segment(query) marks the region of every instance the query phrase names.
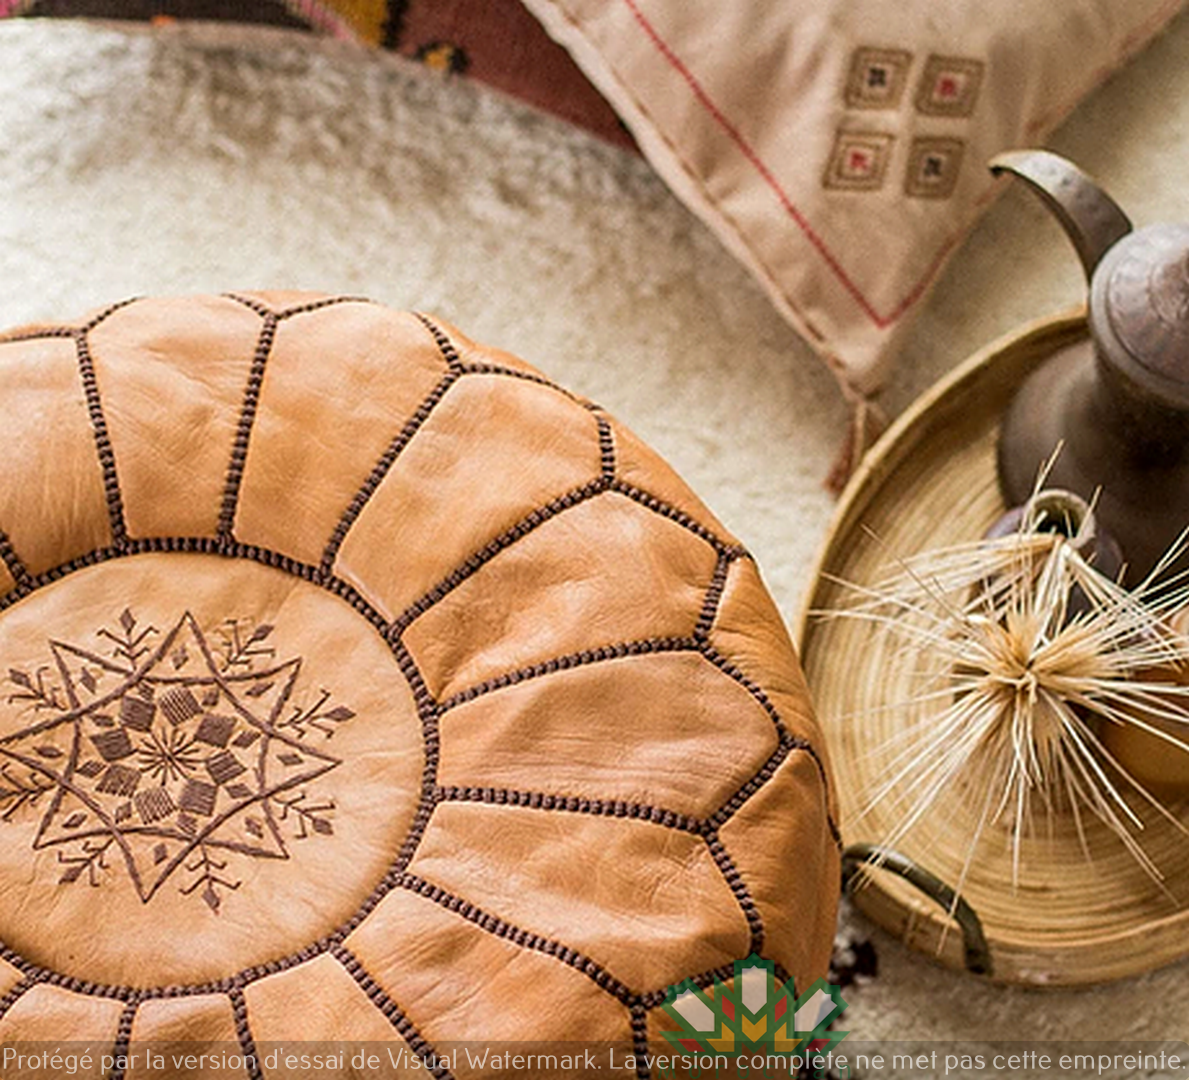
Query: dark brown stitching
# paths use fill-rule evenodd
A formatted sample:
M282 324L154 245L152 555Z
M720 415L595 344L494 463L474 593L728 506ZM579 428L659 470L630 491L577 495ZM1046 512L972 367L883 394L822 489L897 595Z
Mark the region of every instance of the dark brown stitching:
M94 316L86 323L78 327L64 326L55 326L33 327L23 331L19 330L0 334L0 345L40 339L61 338L76 338L80 334L85 334L96 327L115 312L138 301L141 297L132 297L109 305Z
M610 423L606 417L601 415L596 415L598 427L600 452L603 478L609 483L614 480L616 468L616 455L614 437Z
M738 869L716 831L712 832L705 837L711 856L735 898L748 925L751 937L750 937L749 953L760 954L764 946L765 932L762 916L751 895Z
M818 771L827 801L830 789L830 780L823 761L813 746L805 740L790 736L777 709L763 689L746 675L707 641L699 641L699 650L704 658L744 688L764 709L772 720L783 743L787 739L792 739L791 749L803 749L813 760ZM826 819L836 845L841 849L841 833L827 808Z
M143 553L195 553L250 560L278 569L330 591L356 609L388 641L410 686L422 718L426 755L422 802L392 867L345 926L289 955L209 983L142 988L97 984L40 968L0 942L0 957L22 972L24 989L41 982L92 996L125 1001L231 992L264 977L289 969L325 953L358 927L391 889L398 886L421 891L416 878L404 873L436 807L437 721L442 711L475 697L532 678L581 665L637 655L674 651L697 651L753 692L780 728L779 716L765 695L713 649L693 638L664 638L622 643L561 657L499 676L462 692L436 707L415 664L399 640L391 640L388 622L348 583L270 549L207 537L156 537L129 541L125 546L96 549L39 575L0 598L0 612L45 585L62 579L75 572L111 560ZM437 889L436 901L454 911L466 905L471 921L484 920L502 930L500 935L519 944L553 955L582 970L621 1001L652 1007L664 1000L664 989L647 995L632 995L622 983L599 969L592 975L582 955L485 915L462 900ZM822 765L811 746L786 735L788 750L803 749L812 755L822 773ZM723 814L732 799L703 828L719 826L735 810ZM704 974L707 986L717 977L731 978L731 967ZM834 823L827 817L836 842L840 840Z
M546 387L579 404L584 404L583 399L541 374L486 362L473 362L461 366L461 373L471 375L491 375L517 379Z
M748 677L733 663L707 641L699 639L699 650L705 659L739 684L764 708L781 736L786 735L786 729L778 711L762 688Z
M707 819L707 827L713 836L765 785L773 778L781 765L793 750L808 750L810 746L804 741L783 732L775 750L754 774Z
M279 311L275 311L262 302L254 298L233 292L220 294L225 298L241 304L264 318L274 317L278 322L300 314L312 312L325 307L346 303L371 304L375 302L364 296L345 295L326 297L290 307Z
M463 370L461 358L454 344L447 334L432 319L420 312L413 312L414 317L418 319L434 339L440 353L451 371L457 374L461 374Z
M127 1059L135 1017L140 1004L140 997L129 999L121 1014L111 1056L114 1063L108 1075L108 1080L123 1080L126 1072Z
M226 540L232 537L234 521L252 428L255 420L266 363L274 342L279 317L269 312L265 317L249 373L227 473L216 535Z
M688 982L700 989L705 989L718 982L724 982L734 978L735 973L733 961L709 970L698 973L688 978ZM670 983L662 987L640 994L638 1000L640 1005L646 1009L652 1009L664 1003L674 983ZM676 982L681 983L687 981L683 979Z
M296 316L320 310L332 306L349 303L372 304L373 302L368 297L349 295L341 295L311 301L284 309L276 315L279 322Z
M630 1010L633 1048L636 1065L636 1074L639 1080L648 1080L651 1076L651 1069L652 1059L649 1053L649 1045L647 1021L647 1011L641 1003L633 1003Z
M37 985L41 980L33 975L27 974L14 985L0 1000L0 1020L2 1020L8 1012L24 994ZM24 970L24 964L21 969Z
M599 987L626 1004L636 999L628 987L594 960L559 942L520 928L487 912L463 898L410 873L401 874L397 884L401 887L421 896L458 915L485 931L527 949L548 955L584 974Z
M698 835L702 834L705 828L702 822L687 815L656 806L621 800L590 798L538 792L486 787L438 787L434 791L438 802L473 802L538 810L577 813L636 820Z
M127 543L127 532L115 458L109 435L103 410L97 381L85 329L75 336L78 367L85 395L99 462L103 475L103 483L113 545L120 549ZM102 317L123 305L113 305Z
M737 544L729 544L687 513L667 503L655 496L621 479L616 479L610 485L609 489L627 497L658 514L675 522L713 546L718 553L726 554L733 559L747 555L746 549Z
M786 970L780 962L773 959L773 972L774 978L779 986L790 985L790 991L795 993L797 989L794 983L790 983L791 978L791 974Z
M532 511L502 534L491 540L481 549L471 555L458 567L407 608L393 623L393 634L400 635L418 618L509 546L523 538L550 519L600 494L607 489L608 482L600 476Z
M137 302L141 297L131 297L111 304L99 312L80 328L81 333L86 334L97 327L115 312Z
M389 628L385 635L396 660L409 685L423 723L431 717L436 725L436 711L438 706L428 688L415 661L405 645Z
M713 576L705 596L699 619L694 631L694 637L701 641L707 639L717 614L723 593L730 565L733 560L732 555L724 551L720 551Z
M78 333L77 328L62 326L55 327L39 327L23 331L12 332L0 335L0 345L23 342L41 339L73 339Z
M344 941L362 924L389 893L400 884L403 874L415 855L438 803L433 776L436 772L436 759L431 770L427 759L421 800L413 822L394 863L366 899L355 914L343 925L314 945L317 950L324 951Z
M259 1065L257 1049L253 1036L242 986L234 983L228 992L233 1013L237 1037L242 1050L251 1080L263 1080L263 1074Z
M438 707L427 689L419 669L403 643L398 640L390 643L390 647L413 694L422 724L422 739L425 756L423 767L421 801L409 831L403 843L393 868L396 873L403 872L416 853L438 800L436 795L441 744Z
M13 578L16 585L28 584L30 580L29 572L23 562L16 553L7 534L0 529L0 558Z
M272 567L322 587L343 599L385 636L390 628L387 620L347 582L335 577L328 578L320 574L317 567L299 561L267 548L209 537L150 537L128 541L123 548L110 547L93 550L29 579L29 583L12 590L0 597L0 612L44 586L62 579L77 571L128 555L148 553L192 553L244 559Z
M433 1048L403 1011L378 984L354 954L342 945L335 945L330 951L364 992L372 1003L390 1023L438 1080L453 1080L452 1075L435 1053Z
M0 956L15 966L32 982L42 981L80 993L121 1000L183 996L215 992L227 992L316 957L356 928L395 884L397 877L412 857L432 813L439 750L436 712L414 661L401 643L388 640L388 623L351 586L339 579L322 577L314 567L269 550L250 545L223 542L211 537L169 537L132 540L122 550L111 547L93 551L33 578L25 586L0 598L0 612L44 585L62 579L75 571L125 556L149 552L183 552L242 558L280 569L338 595L365 617L389 644L417 702L422 718L426 756L422 803L393 866L351 920L338 931L286 957L247 969L236 975L210 983L152 988L100 985L39 968L0 942Z
M458 377L457 372L449 372L433 389L390 443L361 487L352 498L327 543L321 559L320 572L330 574L339 551L348 533L399 456L429 417Z
M395 877L405 870L414 857L438 803L436 796L436 785L428 783L412 826L403 844L394 867L394 879L377 899L377 903L395 884Z
M274 314L268 306L257 300L240 294L228 292L222 294L223 297L238 303L260 315L262 318Z
M645 654L699 650L699 642L691 637L671 637L639 640L598 647L554 658L488 679L463 690L440 703L438 712L442 713L483 695L533 679L577 667Z

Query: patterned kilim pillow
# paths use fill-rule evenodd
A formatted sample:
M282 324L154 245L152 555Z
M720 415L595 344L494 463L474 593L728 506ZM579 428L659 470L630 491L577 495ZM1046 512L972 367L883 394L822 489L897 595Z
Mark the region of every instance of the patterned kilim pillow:
M201 1040L258 1056L281 1044L383 1039L423 1058L458 1040L583 1040L663 1047L664 989L690 976L706 984L754 951L803 987L826 972L839 871L825 767L794 653L751 559L676 477L624 427L511 356L480 347L438 322L351 298L275 293L128 302L76 323L20 329L0 339L0 387L6 448L0 459L0 666L8 683L0 702L0 1045L86 1042L100 1053L123 1054L162 1040ZM259 1066L243 1071L198 1066L186 1076L306 1075ZM140 1064L90 1075L179 1076L174 1065ZM308 1075L360 1075L346 1065Z

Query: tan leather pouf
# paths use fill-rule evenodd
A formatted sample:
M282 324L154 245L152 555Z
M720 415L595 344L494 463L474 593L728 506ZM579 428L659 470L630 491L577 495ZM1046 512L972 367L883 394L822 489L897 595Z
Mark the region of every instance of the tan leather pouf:
M0 1043L52 1047L78 1040L117 1055L158 1040L205 1040L257 1056L254 1068L161 1066L155 1057L79 1075L158 1076L307 1075L264 1066L260 1051L281 1043L389 1040L426 1060L439 1045L470 1041L603 1041L664 1050L664 989L691 975L706 984L755 951L804 988L827 968L840 870L825 767L796 657L752 560L666 466L621 425L511 356L478 346L442 324L354 298L274 293L132 301L76 323L20 329L0 339L0 672L7 672L0 718ZM359 1076L348 1066L308 1076ZM463 1060L459 1075L485 1074Z

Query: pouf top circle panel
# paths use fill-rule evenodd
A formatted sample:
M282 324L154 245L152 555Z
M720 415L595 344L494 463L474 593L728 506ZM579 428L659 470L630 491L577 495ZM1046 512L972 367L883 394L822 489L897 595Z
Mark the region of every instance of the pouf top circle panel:
M132 301L67 324L26 327L0 337L0 390L6 437L0 475L0 1041L83 1040L125 1048L166 1035L252 1046L294 1040L397 1039L424 1057L435 1043L487 1039L660 1042L665 989L689 977L707 984L755 952L802 988L825 971L833 927L839 860L826 767L794 651L751 558L661 460L603 411L510 355L478 345L441 321L349 297L255 293Z

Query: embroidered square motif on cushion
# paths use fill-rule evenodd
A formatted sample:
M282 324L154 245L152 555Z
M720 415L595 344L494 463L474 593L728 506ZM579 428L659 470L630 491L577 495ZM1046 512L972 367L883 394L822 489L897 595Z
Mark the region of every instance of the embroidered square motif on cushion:
M964 150L964 143L960 139L919 137L911 142L904 190L909 196L931 198L947 198L953 193L960 171Z
M851 108L876 109L894 109L901 101L913 55L905 50L864 47L856 48L853 54L845 95L846 105Z
M926 115L954 117L969 117L975 108L985 66L979 60L931 55L928 60L917 89L915 101L917 111Z
M887 133L839 131L822 181L826 188L848 190L875 190L883 185L887 171L889 158L894 137Z

